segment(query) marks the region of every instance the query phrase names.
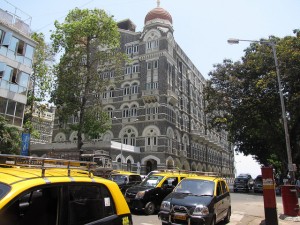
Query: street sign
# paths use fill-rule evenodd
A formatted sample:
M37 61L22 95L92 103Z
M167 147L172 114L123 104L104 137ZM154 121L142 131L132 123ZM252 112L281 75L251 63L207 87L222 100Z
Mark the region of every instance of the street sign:
M29 150L30 138L30 133L22 133L22 137L21 150L21 155L26 156L30 155L29 154Z

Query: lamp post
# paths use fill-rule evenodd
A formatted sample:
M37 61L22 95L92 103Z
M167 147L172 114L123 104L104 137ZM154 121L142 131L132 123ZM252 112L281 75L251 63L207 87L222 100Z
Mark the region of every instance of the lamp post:
M121 135L121 154L120 167L121 171L123 169L122 165L123 153L123 140ZM112 118L120 122L122 127L121 131L122 131L124 126L121 120L116 117L114 117Z
M290 173L291 171L291 176L292 182L293 182L295 178L291 152L290 141L288 129L287 119L285 107L284 99L283 97L281 81L279 69L277 57L275 45L275 42L261 40L263 41L248 40L234 39L232 38L227 41L230 44L239 44L240 41L264 44L271 46L273 54L276 69L277 79L279 91L280 99L282 114L284 128L285 136L286 146L288 161L288 169Z

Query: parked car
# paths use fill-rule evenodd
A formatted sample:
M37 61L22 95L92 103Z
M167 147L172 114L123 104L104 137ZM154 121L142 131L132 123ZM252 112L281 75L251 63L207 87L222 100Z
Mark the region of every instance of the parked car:
M240 191L244 191L249 192L253 187L253 179L251 175L249 174L240 174L239 176L235 178L233 187L234 191L235 192Z
M12 225L21 224L40 225L44 224L51 225L58 225L62 224L75 225L87 224L110 225L132 225L132 217L125 199L116 183L112 181L102 178L93 176L91 168L96 163L92 162L77 161L58 159L50 159L35 157L30 157L11 155L0 155L0 225Z
M146 214L149 215L153 214L156 210L158 210L162 201L174 188L178 183L180 181L184 178L190 176L186 173L183 173L175 171L162 172L157 171L157 172L152 174L148 176L138 185L133 186L127 189L125 193L125 197L129 207L134 210L142 211Z
M255 193L259 192L263 192L263 184L262 175L258 175L254 180L254 184L253 189Z
M142 180L141 176L138 174L126 171L115 171L115 170L110 174L109 179L117 183L122 193L125 194L125 192L128 188L133 186L139 184Z
M163 224L189 224L214 225L221 221L229 222L231 215L231 199L229 189L227 183L223 178L202 176L198 176L194 177L190 177L183 179L169 195L165 197L161 205L158 215Z

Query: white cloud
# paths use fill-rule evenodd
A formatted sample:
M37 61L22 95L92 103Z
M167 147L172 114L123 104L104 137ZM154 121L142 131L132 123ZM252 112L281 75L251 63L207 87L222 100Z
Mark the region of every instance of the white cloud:
M261 166L255 161L251 155L245 156L244 154L240 153L239 154L235 154L235 162L236 174L234 175L238 175L242 173L250 173L253 178L254 179L257 175L261 175Z

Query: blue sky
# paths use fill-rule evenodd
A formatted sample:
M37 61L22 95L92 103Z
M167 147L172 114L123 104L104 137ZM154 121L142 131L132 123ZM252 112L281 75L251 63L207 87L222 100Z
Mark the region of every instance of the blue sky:
M293 35L292 30L300 27L300 1L298 0L199 0L160 0L162 8L166 9L171 15L173 19L174 35L175 39L205 78L208 78L207 73L213 69L213 64L221 63L225 57L237 61L243 54L243 50L250 44L246 42L242 42L238 45L231 45L227 44L227 38L234 38L256 40L262 38L266 38L271 35L282 37L289 35ZM0 7L9 3L17 7L32 17L31 26L32 30L42 32L49 38L49 30L54 29L54 20L58 20L62 23L64 18L70 10L76 7L83 8L101 8L111 15L118 21L129 18L137 25L137 31L142 31L146 14L157 5L156 0L43 0L28 0L24 1L16 0L0 0Z
M300 29L300 0L197 0L161 0L160 6L168 11L171 15L173 19L174 35L176 41L185 52L205 78L209 78L207 74L213 69L213 64L220 63L226 58L236 61L240 59L243 54L243 50L250 44L246 42L242 42L238 45L231 45L227 44L227 38L235 38L251 40L256 40L273 35L280 37L291 35L294 29ZM119 21L128 18L132 20L137 26L137 31L142 31L146 14L152 9L156 7L156 0L43 0L28 0L24 1L16 0L0 0L0 8L4 7L9 7L9 3L17 7L24 12L32 17L31 28L34 31L43 32L49 40L50 30L54 29L54 20L58 20L62 23L64 18L70 10L76 7L81 8L97 8L104 9L108 14L113 15L116 21ZM245 169L255 171L260 171L258 164L252 165L251 157L244 157L240 156L235 160L238 162L242 160L248 163L237 163L238 173L244 169L247 164L253 166ZM240 169L239 164L243 164ZM256 176L258 172L253 172Z

